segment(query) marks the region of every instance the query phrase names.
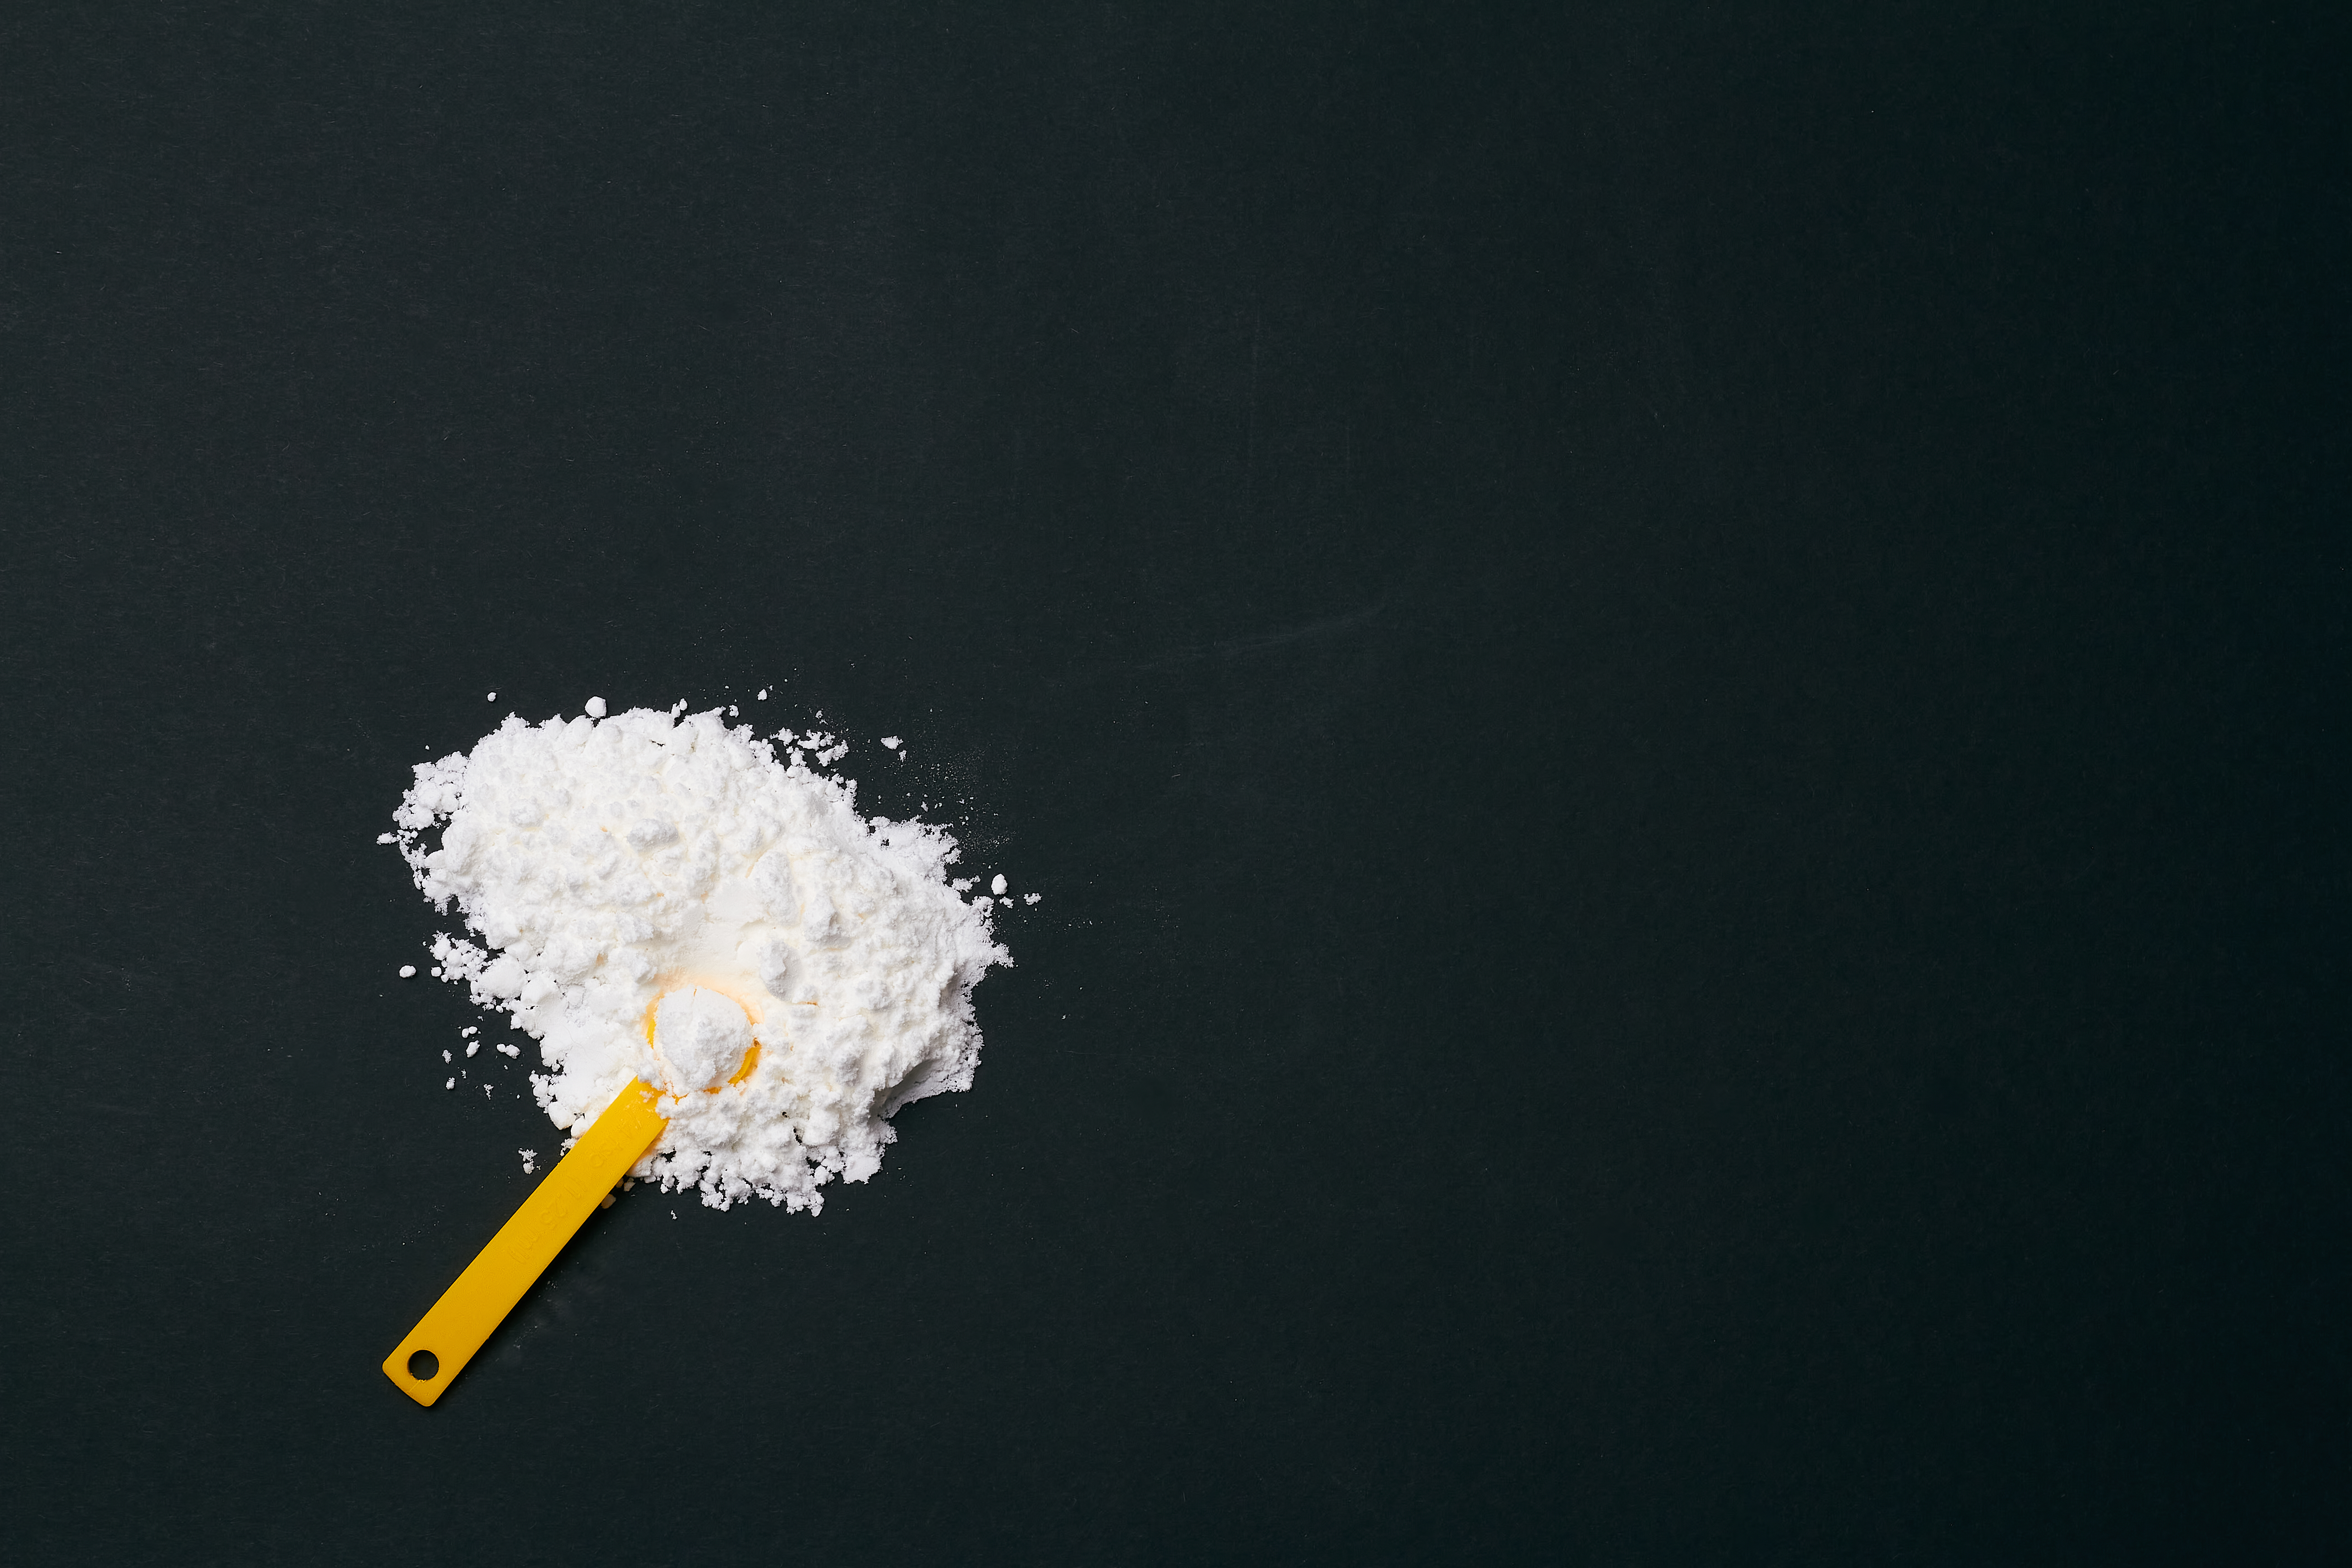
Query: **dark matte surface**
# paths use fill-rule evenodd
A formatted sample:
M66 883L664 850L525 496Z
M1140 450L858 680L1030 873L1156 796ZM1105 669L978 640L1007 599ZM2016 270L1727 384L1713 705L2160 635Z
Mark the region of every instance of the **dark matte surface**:
M712 8L261 10L0 26L0 524L8 543L5 952L17 1121L6 1229L3 1552L15 1563L2297 1562L2341 1552L2352 1479L2345 996L2346 205L2339 37L2284 9L2056 25L2040 8L1495 10L842 7L780 19ZM374 1365L528 1186L513 1151L553 1139L526 1099L441 1090L460 999L393 976L433 925L380 832L413 763L467 744L503 712L750 699L778 724L822 708L877 810L944 801L975 858L1046 897L1006 923L1020 966L982 988L988 1052L975 1091L910 1109L885 1173L810 1219L634 1197L598 1219L436 1410L414 1408Z

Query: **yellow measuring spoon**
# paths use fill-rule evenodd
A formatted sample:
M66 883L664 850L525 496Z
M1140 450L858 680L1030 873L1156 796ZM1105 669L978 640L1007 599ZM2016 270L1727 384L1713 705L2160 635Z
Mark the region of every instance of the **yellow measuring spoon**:
M392 1383L422 1405L431 1406L584 1222L660 1137L668 1122L656 1109L661 1091L634 1078L381 1365ZM740 1083L757 1065L761 1048L755 1039L728 1083ZM647 1033L653 1038L655 1014L648 1012Z

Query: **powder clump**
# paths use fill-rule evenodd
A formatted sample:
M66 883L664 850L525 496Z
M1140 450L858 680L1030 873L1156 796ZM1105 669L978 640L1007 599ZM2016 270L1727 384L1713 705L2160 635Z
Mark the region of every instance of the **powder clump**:
M637 710L533 725L511 716L470 751L421 765L394 817L398 843L421 891L445 912L454 904L472 937L436 936L436 971L539 1041L545 1069L530 1076L535 1096L558 1126L580 1133L634 1077L661 1089L668 1131L635 1173L673 1190L692 1185L713 1208L757 1196L790 1210L818 1211L826 1182L870 1178L896 1134L887 1120L912 1100L971 1087L981 1045L970 994L990 967L1012 962L992 934L991 908L966 900L945 874L959 856L953 837L935 825L858 816L855 784L820 773L719 714Z

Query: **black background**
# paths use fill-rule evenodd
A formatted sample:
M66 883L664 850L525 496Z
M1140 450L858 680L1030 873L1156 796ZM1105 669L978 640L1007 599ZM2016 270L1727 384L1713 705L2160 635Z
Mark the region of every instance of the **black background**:
M314 7L0 21L0 529L5 529L6 947L13 1089L2 1545L15 1562L2289 1562L2342 1552L2352 1482L2345 885L2347 179L2340 37L2286 7ZM392 976L435 925L379 832L415 763L595 696L839 726L872 810L934 805L1019 892L975 1090L910 1108L883 1173L809 1219L635 1194L595 1220L436 1409L414 1407L375 1364L530 1186L513 1151L556 1137L525 1097L442 1091L462 998Z

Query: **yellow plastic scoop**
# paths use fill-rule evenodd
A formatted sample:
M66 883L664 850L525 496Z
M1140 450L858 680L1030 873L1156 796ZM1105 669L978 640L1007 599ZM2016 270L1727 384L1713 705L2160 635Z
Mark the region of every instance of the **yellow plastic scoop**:
M668 1123L656 1110L661 1091L634 1078L382 1364L390 1381L422 1405L432 1405L593 1212L656 1142ZM681 1044L740 1047L740 1037L711 1039L706 1007L698 1017L695 1006L712 994L697 988L672 995L689 1005L680 1016L704 1026L696 1035L681 1034ZM727 1084L741 1083L758 1064L761 1047L753 1039ZM656 1012L647 1013L647 1039L655 1039ZM722 1086L713 1081L703 1091L716 1093ZM670 997L657 1012L670 1013Z
M658 1090L633 1079L382 1364L392 1382L421 1405L430 1406L608 1194L656 1142L668 1123L655 1109Z

